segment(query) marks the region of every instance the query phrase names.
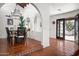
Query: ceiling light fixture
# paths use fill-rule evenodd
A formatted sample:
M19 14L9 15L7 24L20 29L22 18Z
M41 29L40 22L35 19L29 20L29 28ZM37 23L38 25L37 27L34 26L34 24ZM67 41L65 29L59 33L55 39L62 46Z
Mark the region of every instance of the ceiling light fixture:
M20 11L17 7L17 5L16 5L14 10L12 11L11 12L8 16L7 14L6 17L14 17L12 16L17 17L18 17L22 15Z
M56 9L59 11L61 11L61 9Z

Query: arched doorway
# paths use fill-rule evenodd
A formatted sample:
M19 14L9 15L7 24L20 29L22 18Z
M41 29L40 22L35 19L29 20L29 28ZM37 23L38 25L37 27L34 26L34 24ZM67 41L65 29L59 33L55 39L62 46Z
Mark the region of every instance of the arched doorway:
M34 5L35 4L29 4L23 8L21 6L17 5L15 4L17 3L8 3L4 4L1 8L1 13L2 11L1 17L2 21L1 22L1 30L2 28L1 33L4 33L0 35L4 37L2 38L6 38L7 36L6 32L5 27L9 27L9 29L15 28L16 30L19 25L19 19L18 15L19 13L18 12L19 11L22 16L23 16L25 21L25 25L23 25L27 28L28 28L28 24L29 25L30 31L27 32L26 46L27 44L29 48L30 46L30 52L32 52L36 51L40 49L42 49L42 19L40 13L36 8ZM15 14L17 15L13 15L13 14L15 11L13 10L18 9L16 11L18 14ZM12 20L11 23L7 21L9 20L6 19L10 18ZM29 24L28 23L27 21L28 21L29 18ZM12 53L16 52L14 51L14 49ZM12 49L12 46L11 47Z

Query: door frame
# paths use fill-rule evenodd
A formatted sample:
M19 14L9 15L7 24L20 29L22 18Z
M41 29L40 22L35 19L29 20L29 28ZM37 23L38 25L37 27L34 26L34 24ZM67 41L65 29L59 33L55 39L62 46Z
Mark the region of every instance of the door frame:
M74 18L74 23L75 21L74 26L75 26L74 29L74 36L76 37L76 21L78 21L78 29L77 27L78 31L78 41L77 39L78 43L77 43L79 46L79 14L78 14L74 17L67 18L57 19L56 22L56 37L57 39L61 39L65 40L65 20L73 20ZM58 28L57 30L58 26L58 20L61 20L59 21L64 20L63 23L64 23L63 26L64 24L63 31L63 38L59 37L58 37L57 33L58 35ZM74 38L75 41L76 41L76 38ZM75 42L75 43L76 43L76 42Z
M56 38L59 39L63 39L64 41L65 37L65 18L61 18L63 19L57 19L56 22ZM63 37L60 37L60 22L63 21ZM58 34L58 30L59 32L59 37ZM59 28L59 30L57 29ZM59 23L58 24L58 22L59 22ZM59 24L59 27L58 26Z
M73 17L69 18L65 18L59 19L56 20L56 38L59 39L64 39L65 41L65 24L66 20L73 20L73 18L75 22L75 18ZM63 37L60 37L60 35L58 37L57 33L58 35L58 21L61 22L59 21L63 21ZM75 30L74 32L74 37L75 35ZM59 29L59 34L60 34L60 30ZM59 23L59 27L60 29L60 25ZM75 25L75 24L74 23L74 25ZM75 29L75 28L74 27L74 29Z
M76 30L76 25L78 25L78 29L77 27L78 31L78 37L76 37L76 31L75 33L75 43L77 43L79 45L79 19L79 15L78 13L75 17L75 32ZM76 20L78 23L78 24L76 24ZM78 41L78 42L76 42L76 39ZM77 38L78 38L78 39L77 39Z

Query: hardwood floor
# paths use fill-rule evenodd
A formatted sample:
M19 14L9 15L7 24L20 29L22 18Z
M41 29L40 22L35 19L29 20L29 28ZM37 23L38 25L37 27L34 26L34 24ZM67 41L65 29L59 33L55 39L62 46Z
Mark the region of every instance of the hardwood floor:
M35 52L32 53L33 56L37 56L35 55L40 56L70 56L75 55L75 53L78 49L78 45L73 42L69 41L62 40L58 40L53 38L50 38L50 46L46 48L45 48L42 50ZM76 55L78 55L79 53L78 51Z
M13 55L11 56L22 55L20 56L25 55L30 55L30 53L38 50L42 49L42 47L41 42L33 39L28 40L30 39L27 39L26 42L18 43L13 44L15 45L9 44L8 43L6 39L0 39L0 55Z
M24 43L24 42L20 44L16 44L13 46L14 45L9 45L6 40L7 39L2 40L1 38L0 41L0 55L14 55L15 56L16 55L25 56L29 55L34 56L66 56L79 55L79 49L78 51L79 48L77 44L73 42L69 41L62 40L51 38L50 39L50 46L42 49L42 46L39 41L37 41L33 39L29 40L27 38L27 44Z

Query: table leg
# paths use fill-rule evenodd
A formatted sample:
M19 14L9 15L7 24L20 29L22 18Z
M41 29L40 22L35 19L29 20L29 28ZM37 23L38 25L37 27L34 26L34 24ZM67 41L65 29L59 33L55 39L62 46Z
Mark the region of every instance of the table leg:
M15 43L14 39L15 41L14 36L12 42L13 40L12 44L13 42L13 47L14 45L14 41Z
M13 32L13 37L12 41L14 41L12 43L14 47L15 37L15 32Z

